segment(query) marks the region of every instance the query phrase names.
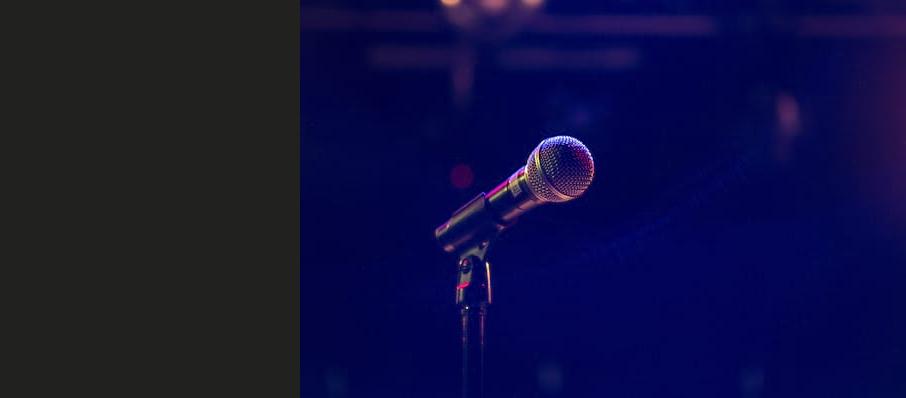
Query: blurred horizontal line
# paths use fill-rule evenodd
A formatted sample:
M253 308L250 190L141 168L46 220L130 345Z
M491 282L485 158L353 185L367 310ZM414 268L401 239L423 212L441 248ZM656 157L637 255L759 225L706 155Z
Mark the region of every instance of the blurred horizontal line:
M621 15L559 16L541 14L533 17L522 30L537 33L560 34L668 35L691 36L710 35L716 33L716 25L712 17L703 16ZM364 12L327 8L303 8L301 14L301 30L364 30L388 32L435 32L441 30L449 26L441 12L415 11L382 11Z
M523 30L529 32L556 35L596 35L619 36L628 35L678 37L716 36L720 33L720 21L718 17L702 15L586 15L571 16L539 14L529 20ZM335 8L302 7L300 22L302 31L350 31L399 32L439 32L446 29L453 29L440 11L358 11ZM808 16L792 17L794 31L801 36L841 38L880 37L906 37L906 16Z
M534 47L529 48L502 49L497 55L497 63L502 69L519 70L548 70L552 69L595 70L620 70L634 67L638 64L639 52L632 48L624 48L573 50ZM465 48L392 45L378 45L367 50L369 63L377 68L392 69L451 69L455 63L470 59L472 55Z
M536 70L545 69L588 69L592 70L609 69L626 69L638 65L639 54L635 49L625 48L582 50L564 50L541 48L521 48L504 50L500 52L498 59L500 66L506 69Z
M838 37L906 37L906 16L867 16L863 17L853 16L810 16L801 18L799 26L799 34L805 36Z
M717 32L715 20L711 17L703 16L613 15L565 16L538 15L529 22L525 30L538 33L561 34L600 34L623 35L655 35L678 36L703 36L712 35Z

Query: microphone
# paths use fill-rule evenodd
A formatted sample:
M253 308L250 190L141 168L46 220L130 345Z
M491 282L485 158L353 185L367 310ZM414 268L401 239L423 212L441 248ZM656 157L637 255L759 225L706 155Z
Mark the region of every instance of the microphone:
M482 193L453 213L450 219L435 229L435 237L447 253L460 253L486 247L490 239L515 223L519 216L541 204L565 202L581 196L591 183L594 175L594 164L590 151L578 139L568 136L555 136L542 141L529 155L527 163L487 194Z

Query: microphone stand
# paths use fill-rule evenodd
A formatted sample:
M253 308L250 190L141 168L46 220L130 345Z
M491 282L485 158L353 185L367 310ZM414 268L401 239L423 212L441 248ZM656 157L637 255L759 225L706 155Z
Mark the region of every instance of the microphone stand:
M484 373L485 335L488 307L491 303L490 265L486 259L489 246L509 224L504 223L490 210L488 197L482 193L454 213L450 220L435 231L435 235L444 247L444 251L457 254L457 271L456 304L460 311L462 334L462 398L483 398L485 382Z
M490 264L486 261L488 246L522 214L539 205L550 202L562 202L574 199L584 192L594 175L594 165L589 150L574 137L558 136L546 139L533 150L526 164L497 186L488 194L483 192L454 212L446 222L435 228L434 234L444 251L458 256L457 269L456 303L460 310L462 334L462 398L483 398L485 382L484 371L485 336L488 307L491 303Z
M483 398L485 381L484 375L485 343L485 330L488 306L491 302L490 264L485 260L488 245L486 241L482 246L461 255L458 264L458 281L456 289L456 302L460 310L462 334L462 398Z

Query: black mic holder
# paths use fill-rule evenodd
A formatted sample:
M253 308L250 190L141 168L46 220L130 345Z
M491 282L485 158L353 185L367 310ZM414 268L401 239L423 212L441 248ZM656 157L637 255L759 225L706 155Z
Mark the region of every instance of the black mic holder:
M497 221L495 216L490 212L485 192L481 194L453 214L450 224L460 227L461 231L444 231L457 238L455 244L451 244L458 257L457 270L456 303L460 310L462 334L462 398L483 398L485 382L484 372L485 344L485 330L488 307L492 301L490 264L487 260L487 253L490 246L507 226ZM459 224L454 221L461 218L475 220L471 225Z

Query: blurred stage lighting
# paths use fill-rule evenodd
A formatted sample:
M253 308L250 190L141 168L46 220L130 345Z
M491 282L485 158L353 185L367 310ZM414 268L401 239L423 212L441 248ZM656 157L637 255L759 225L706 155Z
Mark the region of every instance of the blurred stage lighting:
M540 10L544 4L544 0L440 0L446 19L461 32L475 41L499 41L507 38L524 28L528 20Z
M456 165L451 169L450 176L451 184L458 189L465 189L470 187L474 180L474 174L470 165L461 163Z

